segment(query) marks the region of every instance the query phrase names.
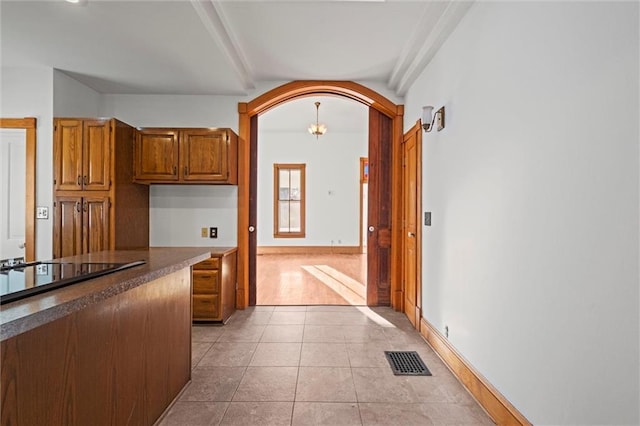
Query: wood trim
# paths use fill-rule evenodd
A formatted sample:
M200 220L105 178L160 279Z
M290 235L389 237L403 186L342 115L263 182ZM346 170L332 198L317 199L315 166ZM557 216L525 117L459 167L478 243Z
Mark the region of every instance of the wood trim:
M436 330L434 326L421 317L420 324L420 332L429 344L445 363L452 372L498 425L531 425L531 423L485 378L462 356L445 337Z
M360 254L360 246L259 246L257 249L257 255L284 254L318 255L323 254Z
M36 170L37 120L33 117L25 118L0 118L0 128L19 129L26 129L26 158L25 170L26 174L25 191L25 246L25 261L35 261L35 246L36 242L35 219Z
M397 106L389 100L376 92L360 84L349 81L331 81L309 80L300 80L288 83L271 90L251 101L247 104L247 108L249 115L253 115L264 112L283 103L296 98L316 95L321 94L336 95L349 98L373 107L391 118L397 114Z
M274 220L273 227L273 238L305 238L306 234L306 163L275 163L273 166L273 216ZM292 171L297 169L300 173L300 226L300 232L279 232L279 184L280 171L284 169Z
M401 262L402 244L402 199L401 195L402 187L402 153L403 131L403 123L404 105L398 105L396 111L396 115L393 121L393 153L392 174L391 178L392 182L391 239L391 278L390 297L391 307L397 311L401 310L403 305L401 286L401 282L402 266Z
M416 246L416 255L417 259L416 266L416 287L417 291L416 298L416 318L421 319L422 317L422 231L423 227L422 214L422 166L423 162L422 153L422 132L421 121L419 118L409 131L416 134L416 152L417 157L416 168L416 207L417 211ZM418 330L420 330L420 321L417 321Z
M238 274L237 309L243 309L249 305L249 250L250 170L250 143L252 131L251 119L256 116L280 104L292 99L322 94L339 96L352 99L378 110L393 119L393 146L392 185L393 189L392 200L392 225L391 272L390 298L392 307L398 310L398 289L400 285L400 269L397 256L402 236L399 224L401 220L400 200L398 196L401 183L401 160L397 154L402 140L404 106L395 104L380 94L360 84L348 81L294 81L275 88L249 102L238 102L239 123L238 172Z

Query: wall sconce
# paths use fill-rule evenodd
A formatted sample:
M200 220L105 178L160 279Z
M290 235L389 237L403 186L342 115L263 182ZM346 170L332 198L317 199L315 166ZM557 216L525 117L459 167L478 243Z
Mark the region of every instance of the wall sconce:
M430 132L433 128L434 122L438 131L441 131L445 126L445 110L444 106L437 110L435 114L432 119L433 106L423 106L422 123L422 127L425 132Z

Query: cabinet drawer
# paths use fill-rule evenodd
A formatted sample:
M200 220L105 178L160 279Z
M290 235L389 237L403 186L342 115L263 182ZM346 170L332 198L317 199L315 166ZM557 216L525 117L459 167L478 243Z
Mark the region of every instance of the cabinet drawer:
M218 295L193 295L193 319L196 320L200 319L203 320L217 320L220 316L220 300Z
M219 294L219 270L193 270L193 294Z
M193 268L198 270L205 269L219 269L220 267L220 258L215 257L217 258L211 258L201 262L195 264Z

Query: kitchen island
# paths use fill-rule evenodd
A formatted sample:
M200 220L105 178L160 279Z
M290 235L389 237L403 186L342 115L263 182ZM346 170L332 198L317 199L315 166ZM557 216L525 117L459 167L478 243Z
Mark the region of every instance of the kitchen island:
M191 266L210 257L212 250L205 248L152 248L144 251L107 251L55 260L62 262L111 262L122 263L144 260L145 264L3 305L0 312L1 366L1 387L2 403L0 411L2 425L102 425L152 425L190 380L191 360Z

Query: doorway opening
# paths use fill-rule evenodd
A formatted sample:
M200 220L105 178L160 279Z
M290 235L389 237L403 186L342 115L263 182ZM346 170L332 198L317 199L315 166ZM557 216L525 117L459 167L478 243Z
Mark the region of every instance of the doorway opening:
M236 305L239 310L256 304L256 284L255 263L257 248L256 222L257 218L257 168L251 166L257 162L258 136L258 115L290 100L321 95L329 95L356 100L369 108L369 207L367 235L367 253L368 261L366 302L368 306L391 306L396 309L401 309L403 300L400 282L400 263L401 231L400 226L392 226L400 223L401 207L398 195L401 188L401 158L398 154L402 137L403 106L395 104L375 91L357 83L346 81L294 81L272 89L247 103L238 103L240 144L238 153L239 165L238 188L238 288L236 294Z
M256 305L366 305L367 257L362 252L362 159L368 155L368 108L359 102L335 96L314 96L291 100L259 115L258 122L256 217L255 221L256 245ZM314 135L307 130L311 123L316 125L318 109L320 121L329 128L324 135Z

